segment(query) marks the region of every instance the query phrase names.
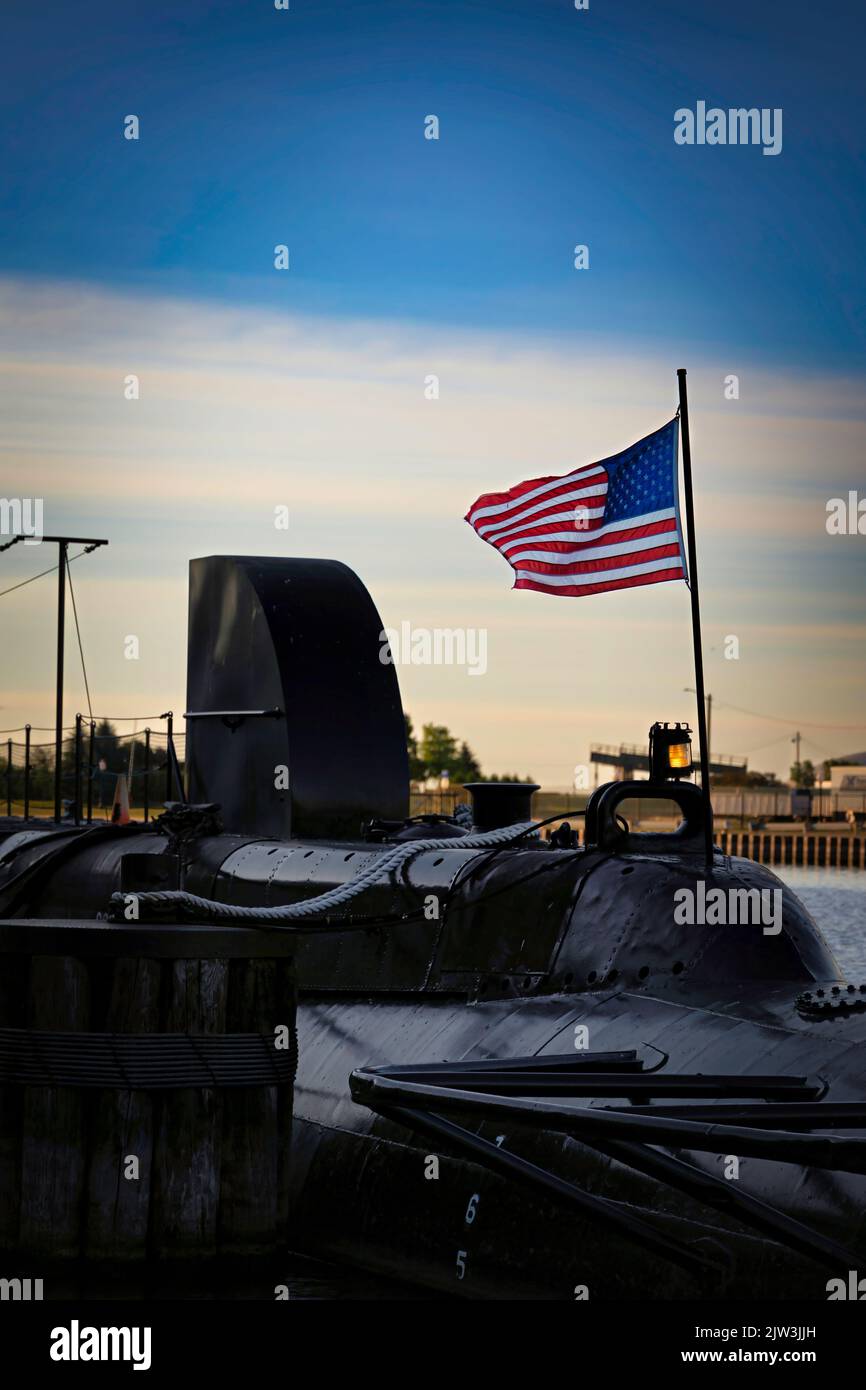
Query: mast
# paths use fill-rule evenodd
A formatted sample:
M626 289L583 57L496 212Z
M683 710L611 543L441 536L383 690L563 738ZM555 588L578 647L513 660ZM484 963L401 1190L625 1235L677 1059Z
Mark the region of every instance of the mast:
M689 577L696 687L701 779L705 816L705 852L707 868L713 867L713 826L710 787L707 712L704 684L696 541L695 530L688 405L685 367L677 370L679 392L684 486L688 536Z

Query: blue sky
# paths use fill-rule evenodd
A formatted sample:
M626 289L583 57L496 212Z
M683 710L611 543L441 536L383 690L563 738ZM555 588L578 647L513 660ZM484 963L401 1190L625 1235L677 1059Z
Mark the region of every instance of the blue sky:
M0 271L65 277L335 316L369 316L541 332L619 337L682 349L747 349L753 359L849 367L864 358L862 6L740 0L725 4L592 0L589 12L576 12L569 0L485 0L481 3L293 0L287 13L267 3L118 4L41 4L5 13ZM702 98L712 105L784 108L784 147L779 157L763 157L759 148L681 148L673 142L673 112ZM290 245L291 275L274 275L272 247ZM142 120L138 143L122 139L122 117L133 112ZM571 247L590 246L590 273L574 272ZM423 140L423 117L432 113L442 122L439 142Z

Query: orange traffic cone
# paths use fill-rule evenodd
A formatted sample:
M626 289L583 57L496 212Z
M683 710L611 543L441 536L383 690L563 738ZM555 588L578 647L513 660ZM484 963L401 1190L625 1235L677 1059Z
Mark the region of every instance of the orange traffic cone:
M130 822L130 812L128 786L127 777L123 774L118 774L112 808L111 819L112 823L125 824Z

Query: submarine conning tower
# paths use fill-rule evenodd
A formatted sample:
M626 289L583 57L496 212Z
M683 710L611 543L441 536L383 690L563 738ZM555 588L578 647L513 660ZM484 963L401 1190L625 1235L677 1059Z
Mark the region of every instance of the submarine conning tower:
M790 890L766 868L716 852L707 864L705 798L688 777L692 764L688 726L654 724L651 780L603 784L588 801L582 844L571 830L546 842L529 819L529 785L474 785L474 828L455 818L408 818L409 769L400 692L380 616L360 579L341 562L294 558L207 557L190 563L187 769L188 797L153 824L24 831L0 855L0 917L123 921L131 899L142 920L260 926L292 933L300 989L338 993L444 993L473 998L525 993L718 989L719 984L835 980L839 972L814 922ZM702 912L710 889L752 907L769 893L779 905L773 922L679 919L677 908L684 891ZM672 833L636 833L622 817L623 802L635 797L677 804L683 819Z
M382 622L368 592L356 575L343 563L323 559L211 556L190 561L187 693L187 795L192 804L219 803L225 831L285 838L356 839L362 820L403 820L408 814L409 770L402 708L394 665L382 662Z

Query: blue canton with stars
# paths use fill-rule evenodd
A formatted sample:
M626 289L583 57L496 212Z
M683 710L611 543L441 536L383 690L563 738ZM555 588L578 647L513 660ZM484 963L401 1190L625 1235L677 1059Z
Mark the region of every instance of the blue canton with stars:
M678 499L676 463L677 423L675 418L661 429L641 440L621 453L602 463L608 474L608 487L602 524L606 526L612 522L625 521L636 516L672 508L678 510Z

